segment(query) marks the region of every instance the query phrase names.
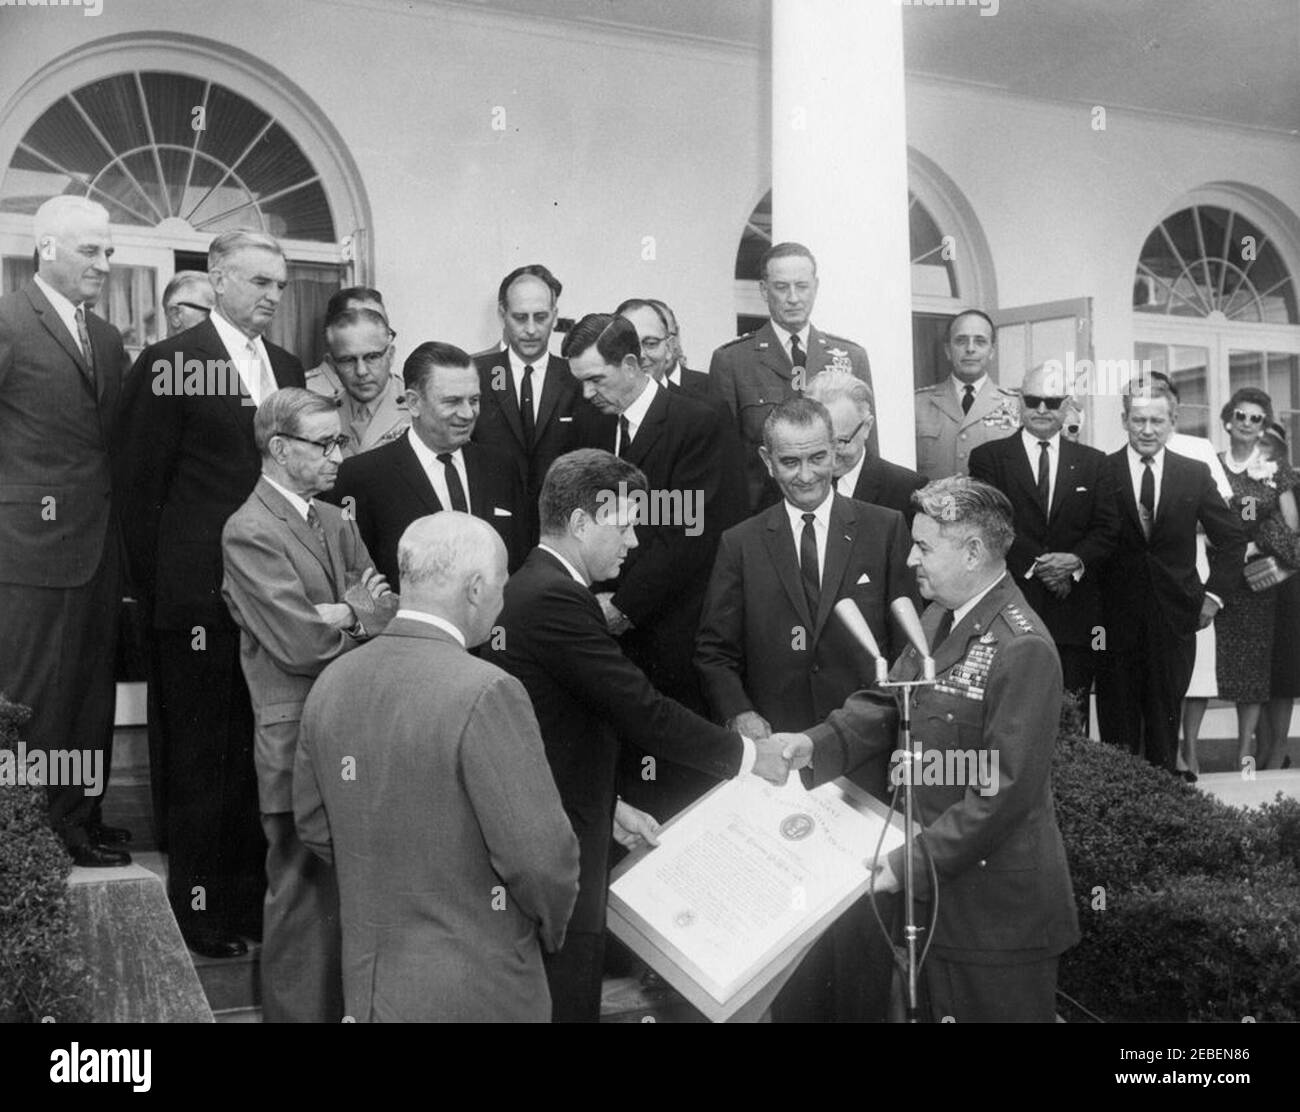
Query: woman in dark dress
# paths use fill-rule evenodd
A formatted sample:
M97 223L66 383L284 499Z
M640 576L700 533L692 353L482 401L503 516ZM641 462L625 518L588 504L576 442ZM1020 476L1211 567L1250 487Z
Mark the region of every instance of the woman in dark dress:
M1286 752L1294 699L1300 696L1300 577L1299 573L1284 581L1276 590L1277 600L1271 668L1270 699L1259 727L1260 751L1259 768L1289 767L1290 759ZM1279 481L1279 488L1289 488L1280 497L1278 514L1261 529L1264 550L1292 568L1300 571L1300 520L1294 487L1300 484L1300 476L1289 466L1290 454L1285 427L1275 422L1266 426L1260 449L1277 462L1279 476L1285 471L1290 478Z
M1253 592L1241 573L1216 618L1217 678L1219 698L1237 703L1238 737L1238 765L1252 755L1261 768L1265 754L1250 752L1263 707L1270 700L1276 607L1276 588ZM1258 546L1260 525L1278 510L1281 484L1291 472L1265 456L1259 446L1266 422L1273 422L1273 407L1268 393L1253 387L1238 388L1220 414L1231 442L1228 450L1220 455L1233 492L1232 505L1249 534L1253 553Z

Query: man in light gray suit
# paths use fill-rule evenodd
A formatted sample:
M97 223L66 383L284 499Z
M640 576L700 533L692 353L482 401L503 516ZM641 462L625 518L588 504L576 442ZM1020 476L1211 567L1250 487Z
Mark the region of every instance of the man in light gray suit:
M533 708L520 681L465 651L486 640L501 609L507 570L506 546L488 523L467 514L445 511L415 520L399 539L398 558L403 607L381 637L327 667L306 701L294 775L294 806L300 837L313 851L337 868L343 925L344 996L348 1015L360 1022L427 1021L548 1022L552 1009L541 953L559 950L578 891L578 846L548 765Z
M265 397L254 418L254 438L262 457L262 473L251 495L223 527L224 597L241 634L240 658L255 717L254 754L262 824L268 843L261 965L263 1017L266 1022L337 1022L342 1018L340 936L337 887L333 872L300 844L293 824L291 778L302 706L318 674L332 661L385 627L398 605L384 578L376 573L356 525L337 508L313 498L333 485L341 458L339 415L333 402L301 388L283 388Z

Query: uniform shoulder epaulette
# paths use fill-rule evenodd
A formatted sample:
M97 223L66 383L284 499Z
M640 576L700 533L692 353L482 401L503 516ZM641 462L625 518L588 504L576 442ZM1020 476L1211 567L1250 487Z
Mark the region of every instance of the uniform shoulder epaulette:
M1021 390L1014 388L1005 388L999 385L997 385L998 392L1008 397L1016 398L1018 399L1021 395Z
M747 333L737 336L732 339L725 342L720 346L719 350L725 349L752 338L756 333L752 331Z
M916 388L915 393L916 395L933 393L939 389L944 384L938 383Z
M826 332L820 332L823 342L832 342L849 346L851 348L863 350L861 345L854 341L848 338Z
M1015 602L1009 602L1002 609L1003 616L1011 630L1016 636L1034 632L1036 628Z

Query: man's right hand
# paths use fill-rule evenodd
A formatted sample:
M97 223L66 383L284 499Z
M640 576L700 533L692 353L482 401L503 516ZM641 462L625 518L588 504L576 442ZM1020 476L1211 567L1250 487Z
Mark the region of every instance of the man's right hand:
M782 757L782 745L774 740L775 734L759 738L751 738L756 750L756 756L752 771L756 775L779 787L786 785L791 765Z
M812 764L814 749L813 744L808 734L778 733L772 735L768 740L780 746L782 756L788 763L792 770L799 770Z
M772 732L770 724L758 713L752 710L742 712L734 717L728 725L733 730L755 741L770 736Z

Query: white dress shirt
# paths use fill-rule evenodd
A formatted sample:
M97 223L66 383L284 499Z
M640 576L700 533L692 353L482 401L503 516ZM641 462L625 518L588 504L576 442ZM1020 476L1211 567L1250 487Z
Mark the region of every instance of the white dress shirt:
M1141 509L1141 486L1143 474L1146 466L1142 461L1142 457L1130 444L1126 449L1126 456L1130 473L1131 483L1135 503ZM1163 467L1166 448L1162 447L1151 457L1153 461L1151 468L1154 484L1153 523L1155 519L1155 511L1159 508L1162 485Z
M1045 441L1023 428L1021 432L1021 440L1030 465L1030 472L1036 484L1041 451L1040 444L1048 443L1049 475L1048 507L1051 506L1055 491L1060 457L1060 432Z
M414 426L407 429L407 437L421 466L429 480L440 503L445 511L453 508L443 463L436 458L438 454L424 444L418 435ZM474 505L462 450L458 449L451 453L451 462L460 478L468 509L471 513Z
M867 453L864 449L856 464L836 480L834 485L836 491L846 497L852 498L867 457Z
M964 382L954 374L950 374L950 378L959 406L965 395L965 389L967 385L973 386L972 403L972 408L985 385L989 380L987 374L983 375L977 380L971 383Z
M465 635L452 623L437 615L411 609L400 608L394 616L395 620L403 618L421 622L432 625L452 635L462 648L467 648Z
M649 408L661 387L653 377L647 376L647 384L638 397L620 416L627 419L630 440L635 441L637 432ZM623 451L621 422L616 433L615 456Z
M669 383L680 387L682 380L682 367L679 362L668 374L666 378Z
M787 358L793 366L793 357L791 349L791 337L796 334L791 332L772 319L772 326ZM803 326L797 334L802 348L807 358L811 326L810 321Z
M804 527L803 514L809 511L815 515L813 524L818 556L818 584L823 580L830 514L833 501L833 493L829 493L820 505L811 511L802 510L787 500L783 502L790 523L796 556L798 556Z
M1005 578L1007 573L1005 571L991 583L961 606L953 611L953 620L952 625L954 629L968 613L999 583Z
M276 388L268 354L261 336L250 338L222 315L218 310L214 309L209 317L236 368L245 389L256 405L260 405L266 395Z
M532 385L532 402L534 427L536 424L549 357L549 353L544 351L533 363L525 363L512 348L507 345L508 361L512 377L515 400L520 403L524 372L527 366L533 366ZM519 409L522 415L522 403Z
M76 320L77 306L49 284L37 273L34 281L49 301L67 330L78 350L82 350ZM92 359L92 353L83 351L83 355L89 363Z

